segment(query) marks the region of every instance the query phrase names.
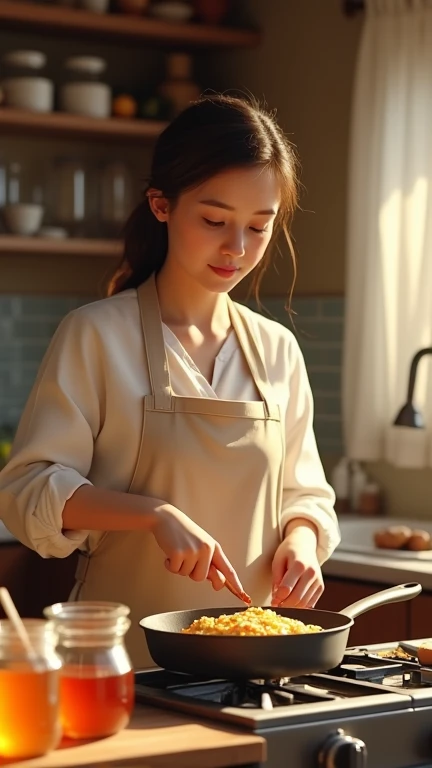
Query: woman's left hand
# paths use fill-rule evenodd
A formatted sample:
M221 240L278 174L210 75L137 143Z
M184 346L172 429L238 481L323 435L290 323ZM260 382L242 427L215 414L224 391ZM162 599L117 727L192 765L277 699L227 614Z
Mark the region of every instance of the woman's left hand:
M272 607L288 607L311 608L315 606L324 589L321 571L316 552L317 548L317 534L315 525L306 519L296 519L287 524L285 531L285 538L279 546L274 557L272 567L273 582L272 589Z

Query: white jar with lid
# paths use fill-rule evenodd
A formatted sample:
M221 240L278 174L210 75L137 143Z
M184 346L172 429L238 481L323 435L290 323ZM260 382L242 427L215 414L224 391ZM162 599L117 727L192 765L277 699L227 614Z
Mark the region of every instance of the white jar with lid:
M98 57L86 56L67 58L65 65L70 77L70 81L64 84L60 90L60 107L62 111L74 114L99 118L106 118L110 116L111 112L112 92L110 86L99 81L99 77L106 70L106 62Z
M8 52L1 58L5 71L5 76L1 83L4 95L6 106L44 113L52 111L54 99L54 86L52 81L39 73L46 65L46 55L40 51L20 50Z

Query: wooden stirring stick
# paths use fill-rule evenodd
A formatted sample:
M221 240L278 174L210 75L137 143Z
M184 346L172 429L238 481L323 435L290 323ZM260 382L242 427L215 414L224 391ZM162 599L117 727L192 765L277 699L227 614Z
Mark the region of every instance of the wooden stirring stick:
M0 602L8 618L13 625L15 630L21 641L30 662L35 669L39 668L40 665L37 653L35 652L24 624L19 614L8 590L4 587L0 587Z

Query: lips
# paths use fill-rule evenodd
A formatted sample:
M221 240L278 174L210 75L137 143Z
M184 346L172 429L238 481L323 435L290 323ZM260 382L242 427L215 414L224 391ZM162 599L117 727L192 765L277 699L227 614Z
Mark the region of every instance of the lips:
M219 276L223 277L228 278L232 277L238 270L238 268L234 267L217 267L212 265L208 265L213 272Z

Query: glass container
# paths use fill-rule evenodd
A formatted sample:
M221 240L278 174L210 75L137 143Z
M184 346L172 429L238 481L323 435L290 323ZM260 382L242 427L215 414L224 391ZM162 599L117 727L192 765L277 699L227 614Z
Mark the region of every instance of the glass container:
M10 759L36 757L55 749L61 738L59 703L59 689L61 660L55 651L56 637L52 623L39 619L24 619L24 624L36 656L35 662L30 660L12 624L7 620L0 620L0 757Z
M66 603L57 603L45 609L44 615L53 621L58 635L57 651L63 663L61 677L61 718L64 735L76 739L103 737L117 732L128 725L134 702L134 675L131 662L124 644L124 637L130 625L129 607L118 603L81 601Z
M101 235L108 237L120 237L122 228L132 210L134 197L134 186L131 174L125 163L113 161L102 167L100 175L100 211L99 211Z
M53 165L52 181L50 188L50 224L58 225L65 228L71 237L87 237L91 232L92 226L91 217L91 187L89 170L83 160L73 157L57 158Z

